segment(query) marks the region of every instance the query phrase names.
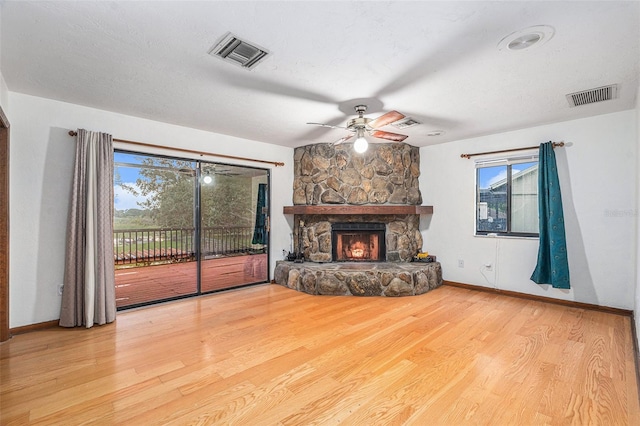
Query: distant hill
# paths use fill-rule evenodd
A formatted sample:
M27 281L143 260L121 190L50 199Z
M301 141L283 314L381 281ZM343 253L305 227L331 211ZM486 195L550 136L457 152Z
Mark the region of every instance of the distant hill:
M146 210L134 208L130 208L132 209L118 210L116 208L114 215L116 217L126 218L127 217L141 217L147 215L149 215L150 212Z
M114 211L114 230L131 229L146 229L159 227L153 219L151 210L139 209L131 208L133 209L117 210Z

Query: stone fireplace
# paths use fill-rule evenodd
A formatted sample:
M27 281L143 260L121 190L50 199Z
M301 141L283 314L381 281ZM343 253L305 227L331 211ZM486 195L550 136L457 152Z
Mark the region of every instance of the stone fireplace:
M337 225L344 227L353 224L363 227L375 226L383 229L384 238L378 241L378 247L384 250L377 261L400 262L409 262L417 252L421 250L423 242L419 227L419 214L407 214L401 215L391 214L302 214L296 216L294 235L302 235L302 249L306 261L326 263L338 260L333 255L333 249L337 243L334 238L333 227ZM294 247L298 247L296 238Z
M277 261L274 279L276 283L312 294L356 295L371 296L397 296L421 294L440 285L442 281L440 264L411 262L415 255L422 250L423 242L419 227L421 214L432 214L432 206L421 206L422 198L418 183L420 159L418 148L402 143L370 144L366 153L359 154L352 150L352 144L316 144L295 148L294 156L293 206L284 207L284 214L294 214L293 247L304 254L304 263Z
M384 226L384 238L378 241L378 246L384 249L378 259L392 262L409 261L422 247L422 238L419 229L419 215L415 209L409 214L394 214L384 207L419 206L422 201L418 180L420 173L419 149L403 143L371 144L364 154L354 153L351 144L316 144L296 148L294 154L293 206L325 206L326 214L311 214L312 209L302 210L303 214L294 214L294 247L299 247L297 239L302 238L301 247L307 261L318 262L329 262L338 260L332 253L336 243L332 227L338 224L352 224ZM356 212L349 210L356 206L361 208ZM350 261L360 260L352 255Z

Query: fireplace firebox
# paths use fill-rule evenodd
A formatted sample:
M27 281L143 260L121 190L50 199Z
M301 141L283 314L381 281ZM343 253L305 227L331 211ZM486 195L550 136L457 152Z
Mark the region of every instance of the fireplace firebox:
M385 231L386 227L385 223L333 223L331 228L332 232L332 260L335 262L384 262L386 258Z

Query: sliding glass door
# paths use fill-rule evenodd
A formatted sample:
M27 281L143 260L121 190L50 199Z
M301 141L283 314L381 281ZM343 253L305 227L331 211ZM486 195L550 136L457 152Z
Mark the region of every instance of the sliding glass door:
M267 190L268 176L266 170L209 163L202 163L201 168L201 197L200 201L201 231L201 292L207 292L254 283L265 282L267 278L267 251L268 221Z
M268 278L268 170L125 152L116 152L114 180L114 243L117 305L119 309L210 292L249 284L266 282Z
M116 283L116 302L118 307L135 306L155 301L197 294L196 231L195 223L196 177L196 163L192 161L120 152L114 154L114 244Z

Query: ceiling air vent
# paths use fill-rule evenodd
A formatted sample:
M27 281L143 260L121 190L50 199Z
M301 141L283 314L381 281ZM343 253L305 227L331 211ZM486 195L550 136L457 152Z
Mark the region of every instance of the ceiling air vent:
M408 117L397 121L393 123L391 123L391 125L399 129L403 129L421 124L421 123L414 119L410 117Z
M570 107L574 107L598 102L615 99L617 96L617 84L606 86L574 93L566 95Z
M270 53L267 50L241 39L230 33L227 33L210 49L209 54L247 69L252 69Z

